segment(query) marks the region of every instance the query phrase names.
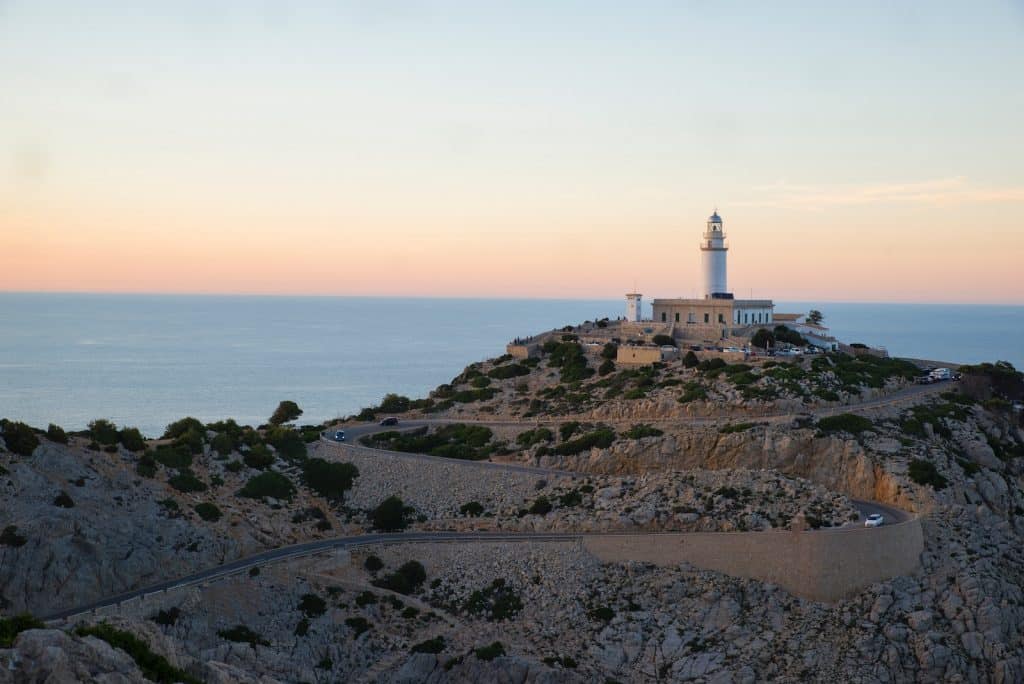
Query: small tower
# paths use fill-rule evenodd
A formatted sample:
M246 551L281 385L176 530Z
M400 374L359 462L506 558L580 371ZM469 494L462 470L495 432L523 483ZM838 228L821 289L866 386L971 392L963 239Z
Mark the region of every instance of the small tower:
M626 299L626 321L637 322L641 321L642 311L642 294L638 293L629 293L625 295Z
M728 247L726 246L721 217L715 211L708 220L701 244L701 254L704 298L715 298L728 294L726 259Z

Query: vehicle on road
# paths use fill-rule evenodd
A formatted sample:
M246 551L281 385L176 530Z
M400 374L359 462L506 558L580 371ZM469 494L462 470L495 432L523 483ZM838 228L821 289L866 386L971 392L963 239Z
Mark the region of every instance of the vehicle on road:
M884 525L884 518L881 514L875 513L867 516L865 523L865 527L878 527Z
M920 384L924 385L931 384L936 380L930 375L924 375L922 376L918 376L914 378L915 384Z
M345 432L340 430L335 432L334 437L335 440L340 442L345 440Z
M937 368L930 372L930 376L936 381L949 380L953 379L953 374L950 368Z
M382 426L395 426L398 422L398 418L394 417L387 417L382 420L378 423Z

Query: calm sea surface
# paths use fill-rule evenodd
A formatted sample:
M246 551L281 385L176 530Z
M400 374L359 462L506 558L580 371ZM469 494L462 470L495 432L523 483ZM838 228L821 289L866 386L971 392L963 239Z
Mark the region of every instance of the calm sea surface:
M81 429L93 418L104 417L157 436L170 421L189 414L206 421L229 417L251 424L264 422L282 398L298 401L310 423L352 413L393 391L415 397L452 378L468 363L502 353L510 338L599 317L622 315L622 301L104 295L0 294L0 415L43 427L52 421L70 429ZM892 354L964 362L1004 359L1024 368L1024 307L868 304L816 304L839 339L887 347ZM807 311L811 303L778 303L776 311Z

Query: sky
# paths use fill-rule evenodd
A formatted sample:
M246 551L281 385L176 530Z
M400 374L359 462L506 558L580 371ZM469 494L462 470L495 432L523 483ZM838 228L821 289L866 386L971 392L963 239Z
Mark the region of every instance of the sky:
M729 285L735 294L783 300L1024 303L1024 2L747 2L403 2L68 2L0 0L0 290L578 298L618 297L635 289L649 297L700 296L698 243L708 215L717 207L729 240Z

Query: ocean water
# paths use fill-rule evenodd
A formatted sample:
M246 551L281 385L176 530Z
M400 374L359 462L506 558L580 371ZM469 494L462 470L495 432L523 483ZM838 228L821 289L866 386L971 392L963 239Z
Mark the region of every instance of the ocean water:
M121 425L138 426L146 435L159 436L168 422L189 415L208 421L231 417L249 425L264 422L282 398L295 400L306 411L302 421L316 422L352 413L393 391L416 398L458 374L468 363L502 353L506 342L517 336L625 312L622 300L545 300L26 294L0 293L0 415L43 427L52 421L68 429L83 429L92 418L105 417ZM803 311L818 307L838 338L887 347L892 354L962 362L1004 359L1024 368L1024 307L875 304L819 304L779 302L777 311Z

